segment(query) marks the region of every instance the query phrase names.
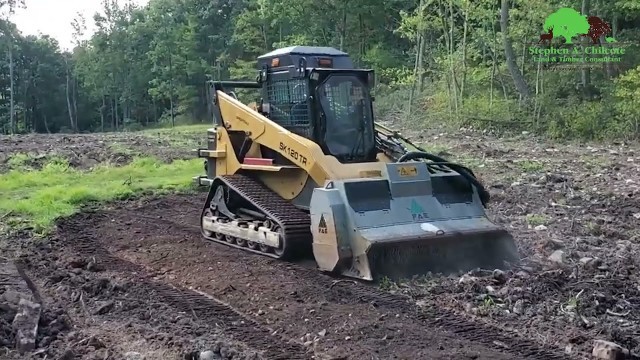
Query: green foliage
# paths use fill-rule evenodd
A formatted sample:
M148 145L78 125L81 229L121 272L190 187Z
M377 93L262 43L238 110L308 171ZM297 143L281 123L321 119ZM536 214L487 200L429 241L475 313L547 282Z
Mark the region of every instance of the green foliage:
M527 214L526 218L528 225L535 227L536 226L543 225L547 225L549 221L549 217L543 214Z
M489 0L353 0L349 1L275 0L212 1L206 0L150 0L148 6L120 5L115 1L104 1L102 10L91 19L97 30L87 41L78 40L86 30L84 18L73 21L76 46L70 53L62 52L56 41L48 37L22 36L12 23L1 20L0 61L0 132L11 132L10 119L17 120L16 131L55 132L127 131L196 122L209 122L207 81L214 79L256 79L256 57L276 48L297 45L331 46L348 52L357 66L376 70L376 113L383 121L404 122L417 129L437 123L453 127L466 126L503 132L526 131L558 138L576 137L598 140L614 137L638 138L638 69L640 62L640 7L637 0L591 1L585 15L578 12L581 2L561 0L509 0L507 30L501 28L501 2ZM623 62L593 66L590 70L570 69L549 72L533 60L528 50L552 26L555 37L581 48L591 40L580 36L590 30L586 16L599 16L613 28L600 47L625 47ZM253 90L240 90L235 93L243 102L254 102L258 94ZM15 61L13 78L9 75L9 53ZM10 89L14 89L12 117Z
M616 109L625 121L620 126L619 131L629 133L640 134L640 66L630 71L616 80L614 96L618 101L615 102Z

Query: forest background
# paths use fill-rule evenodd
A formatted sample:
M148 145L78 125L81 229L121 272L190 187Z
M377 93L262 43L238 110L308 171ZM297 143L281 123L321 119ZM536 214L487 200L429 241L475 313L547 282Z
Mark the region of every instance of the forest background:
M152 0L144 7L104 0L102 11L89 20L79 16L73 22L75 46L71 52L62 51L56 40L47 36L23 36L11 21L11 11L21 5L20 0L0 0L0 9L4 15L0 22L0 133L132 131L140 128L211 121L207 106L207 81L213 79L256 79L255 58L273 49L293 45L331 46L349 53L357 66L376 70L376 114L378 119L405 126L485 129L498 132L527 132L556 138L600 140L639 138L640 127L640 1L631 0L305 0ZM615 43L602 42L598 47L625 47L625 54L621 62L596 64L589 68L550 70L531 53L530 48L547 46L539 43L546 17L565 6L609 22ZM88 20L96 23L97 33L82 41ZM589 47L591 39L583 37L572 46Z

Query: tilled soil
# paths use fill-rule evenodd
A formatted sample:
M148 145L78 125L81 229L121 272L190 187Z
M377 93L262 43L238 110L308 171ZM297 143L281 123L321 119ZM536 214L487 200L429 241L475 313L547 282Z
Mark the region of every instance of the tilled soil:
M38 338L39 358L135 359L139 358L196 359L199 351L212 350L213 358L318 359L518 359L589 358L595 339L614 341L634 353L640 352L640 243L640 145L619 143L608 145L553 144L528 137L506 139L465 131L454 134L422 134L413 137L440 155L470 166L491 191L490 217L513 233L524 263L512 271L479 271L447 277L422 277L398 283L385 283L385 292L367 284L332 278L317 272L312 260L297 264L285 263L202 241L196 224L204 194L131 201L80 214L60 222L56 237L38 247L16 250L40 290L44 305ZM88 142L104 141L109 135L67 135L47 140L56 154L67 145L65 137L78 146ZM0 342L14 342L9 312L0 312ZM0 358L24 358L0 344ZM0 149L25 152L21 145L0 143ZM115 155L113 146L95 151L107 157ZM154 146L145 146L141 141L140 152L152 154ZM171 156L190 158L187 147L183 155L171 150Z
M491 191L492 201L489 211L491 218L511 231L523 256L523 267L507 273L478 272L444 278L427 277L394 285L392 291L408 294L418 301L435 302L444 307L486 323L512 328L541 343L564 348L567 353L590 353L595 339L612 341L636 353L640 353L640 196L640 154L637 144L616 143L607 145L558 144L532 139L525 135L515 139L501 139L476 133L424 136L422 140L442 153L470 164Z
M29 169L36 170L54 159L62 159L68 162L71 167L82 170L87 170L99 164L109 163L115 166L128 164L136 156L142 155L153 156L165 161L194 157L192 151L206 140L206 133L195 135L187 133L170 134L149 132L145 133L124 133L88 134L32 134L12 136L0 135L0 173L6 172L13 169Z
M310 265L284 263L261 256L245 253L200 239L197 216L204 195L198 194L129 202L108 210L77 215L60 223L58 236L51 250L30 261L34 276L48 282L45 293L52 302L70 304L76 322L94 321L115 324L139 334L151 331L151 337L143 337L148 346L167 347L182 355L209 347L228 358L301 359L453 359L564 358L559 350L543 349L533 343L491 327L478 327L453 314L435 309L420 311L404 297L389 294L369 285L323 275ZM108 349L121 352L113 338L97 330L96 338ZM56 345L52 344L48 350L55 353Z

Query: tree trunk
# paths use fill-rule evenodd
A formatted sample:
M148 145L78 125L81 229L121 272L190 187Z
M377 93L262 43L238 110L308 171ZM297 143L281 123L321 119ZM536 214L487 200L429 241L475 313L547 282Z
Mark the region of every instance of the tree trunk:
M618 34L619 22L618 15L614 13L612 23L612 37L616 38ZM615 77L619 75L620 67L619 65L614 65L616 66L612 66L612 76Z
M492 40L491 57L492 61L491 80L490 98L489 103L489 108L491 113L494 99L494 84L496 76L497 48L496 43L497 45L497 36L495 28L493 25L491 25L493 37Z
M455 24L453 8L453 0L449 0L449 14L450 16L449 21L450 21L448 30L449 34L449 54L450 70L452 81L453 88L454 102L456 114L458 113L459 99L459 90L460 88L458 83L457 74L455 68L454 53L455 45L454 34Z
M103 93L102 98L102 105L100 109L101 127L101 132L104 132L104 126L105 116L104 112L106 111L106 107L105 96Z
M79 129L78 128L78 112L77 99L78 95L77 90L78 81L77 78L73 78L73 91L72 93L73 109L74 110L76 133Z
M418 85L417 85L419 93L424 90L424 54L426 41L426 37L424 33L420 33L419 36L418 58L417 74L418 78Z
M31 116L32 132L37 133L39 129L38 130L37 123L38 105L38 101L36 97L32 98Z
M66 99L68 111L70 122L70 127L73 132L77 132L77 130L74 121L71 103L70 94L70 74L67 60L65 60L66 70Z
M344 51L345 40L346 36L347 16L348 0L343 0L344 2L340 33L340 51Z
M585 98L590 98L590 70L589 68L583 68L581 71L581 77L584 94ZM582 0L581 13L583 15L587 15L590 10L590 0ZM583 51L584 53L584 46L582 46Z
M154 123L157 123L158 121L157 110L157 106L155 98L155 96L152 100L154 115Z
M612 64L609 62L603 62L603 69L605 72L605 76L608 80L609 79L613 78L614 74L613 75ZM601 35L599 39L600 43L600 47L606 48L609 47L608 42L607 44L605 34ZM596 16L601 17L601 19L603 15L602 12L600 8L599 9L598 7Z
M422 40L423 36L419 29L417 29L416 34L416 56L414 64L413 77L408 103L406 114L406 119L409 118L412 110L412 106L414 99L416 88L418 82L418 78L420 75L419 70L421 66L421 62ZM421 17L421 8L422 10L424 0L420 0L419 7L420 13ZM422 19L419 20L422 21Z
M500 25L504 38L504 46L506 62L513 79L516 88L522 98L528 98L530 94L529 91L528 86L516 63L516 56L510 38L509 39L508 27L509 5L508 0L501 0L501 10Z
M407 110L405 115L408 120L412 110L412 105L415 93L417 80L418 72L418 55L416 52L416 58L414 64L413 79L409 96Z
M171 115L172 127L175 127L175 121L174 100L173 76L172 63L172 56L170 53L169 58L169 73L171 77L170 80L170 107Z
M43 114L43 120L46 132L48 133L46 134L51 134L50 130L48 126L47 118L46 114L47 113Z
M462 60L463 61L462 66L462 77L460 93L461 105L464 106L464 96L465 86L467 75L467 45L468 23L468 4L464 10L463 31L463 36L462 45L463 49Z
M118 108L119 103L118 99L115 95L113 100L114 104L114 109L115 127L114 131L118 131L120 124L118 110L119 112L119 106Z
M358 14L359 32L358 30L359 37L358 48L359 53L358 60L357 64L359 68L362 67L362 61L365 55L366 49L366 36L364 28L364 20L362 14Z
M110 99L109 103L111 110L111 129L115 129L116 123L114 108L114 104L113 97L111 96L108 98Z
M24 80L23 85L23 101L22 99L23 107L23 122L25 131L29 132L33 132L31 128L31 122L29 121L30 117L29 114L30 110L28 98L30 88L29 85L30 80L29 75L25 69L22 76Z
M453 112L454 104L453 105L454 96L452 95L454 91L452 82L448 74L443 74L447 84L447 89L450 108L450 116L453 116ZM443 33L447 35L449 31L447 25L445 15L446 17L446 12L443 4L440 0L438 4L440 18L441 20L441 25ZM448 53L450 50L450 36L446 35L444 37L446 49Z
M15 104L14 93L15 89L14 76L13 48L13 39L10 35L9 44L9 65L10 87L10 134L16 134L17 130L15 115Z

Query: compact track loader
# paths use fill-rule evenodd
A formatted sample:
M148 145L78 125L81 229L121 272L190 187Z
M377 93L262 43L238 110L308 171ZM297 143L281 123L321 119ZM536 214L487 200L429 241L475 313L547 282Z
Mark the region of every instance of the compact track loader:
M510 234L487 219L485 208L490 196L470 169L430 154L389 128L374 122L371 89L374 79L372 70L355 69L349 55L333 48L296 46L273 51L258 58L258 74L256 82L232 81L210 81L211 104L215 124L208 131L208 148L198 150L198 156L204 158L206 175L193 178L200 185L211 187L201 214L201 232L206 239L240 249L280 259L292 259L311 250L320 270L366 280L384 276L395 279L430 272L444 274L478 268L489 269L504 268L519 261L516 246ZM260 89L262 98L249 106L238 100L233 89Z

